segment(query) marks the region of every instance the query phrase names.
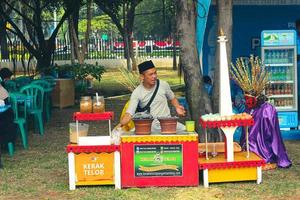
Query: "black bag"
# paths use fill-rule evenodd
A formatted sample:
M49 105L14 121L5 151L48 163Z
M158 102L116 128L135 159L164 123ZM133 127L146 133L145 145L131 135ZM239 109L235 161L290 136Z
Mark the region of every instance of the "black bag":
M136 110L136 114L138 112L143 112L148 111L146 112L150 113L150 106L154 99L157 93L159 86L160 83L158 79L157 80L157 84L155 90L152 95L149 101L145 107L143 108L140 107L138 103L138 105Z

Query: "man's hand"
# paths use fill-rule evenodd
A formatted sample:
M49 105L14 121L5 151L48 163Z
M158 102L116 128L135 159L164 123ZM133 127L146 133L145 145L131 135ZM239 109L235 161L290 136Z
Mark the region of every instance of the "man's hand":
M180 116L185 116L186 112L183 106L181 105L179 105L175 107L176 109L177 114Z

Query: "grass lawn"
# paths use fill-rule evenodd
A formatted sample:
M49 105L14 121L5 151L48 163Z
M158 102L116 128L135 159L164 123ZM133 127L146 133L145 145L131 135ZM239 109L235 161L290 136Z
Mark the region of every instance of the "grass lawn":
M17 141L15 155L10 158L5 149L2 158L4 169L0 170L0 200L15 199L97 199L155 199L159 200L168 199L180 200L191 199L253 199L257 200L264 199L270 200L277 199L300 199L300 159L300 141L287 141L285 142L289 156L293 163L292 167L288 169L279 169L268 171L263 171L263 180L262 184L258 185L254 182L224 183L220 184L211 184L209 188L204 188L201 181L199 187L180 187L142 188L135 188L119 190L115 190L113 186L85 186L79 187L74 191L69 191L67 155L65 148L69 140L68 125L72 120L72 114L80 109L77 105L73 107L62 109L54 109L52 118L45 126L45 135L41 136L30 130L28 138L29 144L29 150L23 150L19 137ZM106 101L106 110L111 110L115 112L115 120L112 125L117 125L121 109L126 101L111 99ZM100 135L107 135L108 124L104 122L89 122L91 132ZM114 73L108 71L103 78L100 87L104 88L104 84L111 89L121 87L116 85L112 86L108 82L116 83L115 79L120 78ZM179 80L175 78L177 73L163 69L158 72L161 78L171 80L172 84L179 84ZM167 77L173 73L174 80Z

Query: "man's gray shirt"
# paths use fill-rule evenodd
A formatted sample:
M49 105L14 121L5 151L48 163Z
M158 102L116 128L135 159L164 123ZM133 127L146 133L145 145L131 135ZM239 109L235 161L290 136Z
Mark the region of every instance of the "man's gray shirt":
M151 115L155 118L160 117L169 117L171 116L169 107L168 106L168 100L172 100L175 96L170 87L168 83L165 81L160 80L160 84L156 95L153 101L150 106L150 111ZM156 82L155 86L150 89L145 88L142 83L133 91L133 92L131 96L129 106L127 110L127 114L128 113L132 116L134 115L138 104L142 108L144 108L148 103L154 92L156 87Z

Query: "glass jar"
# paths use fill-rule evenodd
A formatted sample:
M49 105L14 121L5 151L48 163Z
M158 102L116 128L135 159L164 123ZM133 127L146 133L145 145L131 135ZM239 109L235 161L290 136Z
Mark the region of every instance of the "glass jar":
M95 95L93 98L93 113L100 113L105 112L105 106L104 97L102 96L98 96L98 101L96 96Z
M91 113L92 111L92 100L90 96L82 96L80 102L80 112L83 113Z

